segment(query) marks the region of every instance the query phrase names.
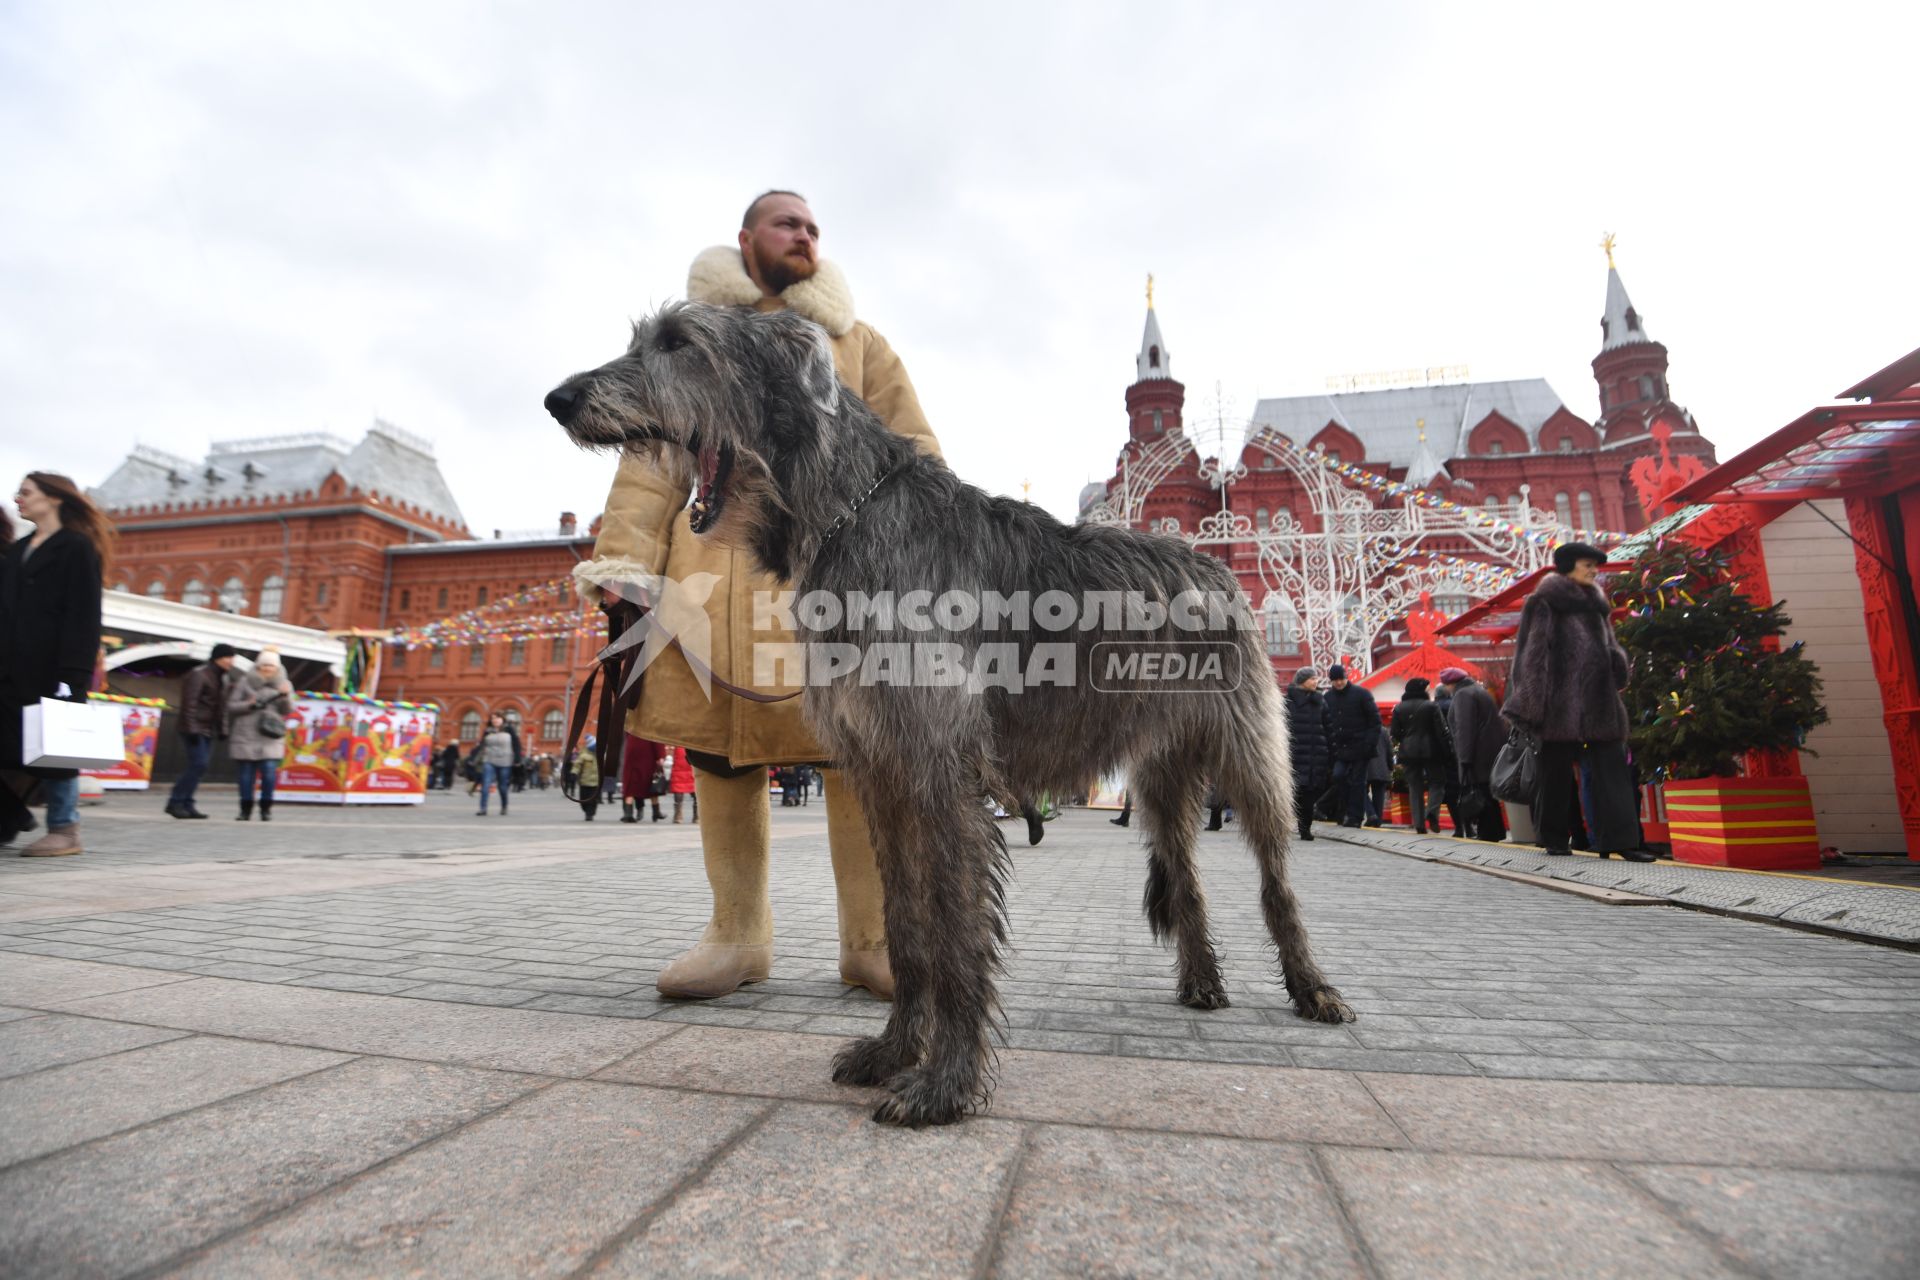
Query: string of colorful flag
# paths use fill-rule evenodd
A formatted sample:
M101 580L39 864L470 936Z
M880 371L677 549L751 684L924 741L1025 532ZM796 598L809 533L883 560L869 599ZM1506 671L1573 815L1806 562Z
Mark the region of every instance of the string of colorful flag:
M1348 481L1388 497L1399 498L1430 509L1460 514L1482 527L1516 536L1538 545L1550 545L1560 529L1543 529L1503 519L1466 504L1458 503L1402 481L1394 481L1320 451L1304 451L1276 434L1267 433L1261 441L1261 447L1286 449L1297 457L1320 464ZM1571 531L1576 539L1597 544L1616 543L1625 540L1627 535L1610 531L1577 529Z

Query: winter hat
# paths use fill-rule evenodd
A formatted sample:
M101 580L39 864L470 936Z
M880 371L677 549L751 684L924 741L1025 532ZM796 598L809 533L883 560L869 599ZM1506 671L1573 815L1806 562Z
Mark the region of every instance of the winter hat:
M1327 675L1330 680L1341 680L1347 678L1347 673L1343 664L1336 663L1329 666L1327 671Z
M1298 669L1292 678L1291 684L1295 686L1303 685L1306 681L1317 677L1318 673L1316 669L1310 666L1306 666Z
M1553 554L1553 564L1555 571L1561 574L1569 574L1581 560L1592 560L1598 563L1605 563L1606 557L1605 553L1590 545L1578 542L1572 542L1557 547Z
M1421 698L1426 697L1430 683L1426 678L1414 677L1406 681L1403 696L1410 698Z
M222 642L214 645L211 651L209 660L215 662L227 658L232 658L238 656L238 650L232 645Z
M1438 678L1442 685L1451 685L1467 678L1467 674L1463 669L1456 667L1450 667L1441 671Z
M284 670L284 664L277 649L267 648L259 651L254 657L254 665L256 669L266 666L270 666Z

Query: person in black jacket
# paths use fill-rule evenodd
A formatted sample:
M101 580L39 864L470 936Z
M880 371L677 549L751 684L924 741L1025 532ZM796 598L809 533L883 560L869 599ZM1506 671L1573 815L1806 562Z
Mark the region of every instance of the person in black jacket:
M1324 697L1318 690L1318 675L1313 667L1301 667L1294 675L1285 695L1296 815L1300 839L1310 841L1315 839L1311 831L1314 805L1332 782L1333 772L1330 719Z
M194 668L183 682L178 730L187 748L187 765L172 788L165 812L176 819L204 819L209 817L195 806L196 789L210 764L214 740L226 737L228 721L226 680L238 651L232 646L221 642L212 647L209 661Z
M1441 673L1441 681L1454 690L1450 702L1450 724L1461 792L1461 807L1472 814L1463 833L1482 841L1503 842L1508 833L1499 802L1491 796L1490 785L1493 767L1506 737L1496 704L1490 692L1459 668L1448 668Z
M1329 715L1329 734L1334 762L1334 782L1341 796L1340 822L1343 827L1359 828L1366 817L1368 769L1376 753L1376 744L1382 729L1377 705L1369 690L1348 680L1344 665L1334 664L1327 669L1331 688L1324 696Z
M1429 788L1437 778L1434 767L1441 755L1439 743L1442 733L1437 707L1428 695L1429 681L1415 676L1407 681L1401 700L1392 713L1389 729L1407 785L1413 828L1416 834L1426 834L1431 810L1434 831L1438 830L1437 806L1429 803Z
M1441 683L1431 688L1439 725L1438 756L1429 770L1440 780L1434 802L1436 810L1444 804L1449 819L1451 834L1461 836L1466 833L1459 807L1460 791L1457 762L1451 728L1451 712L1452 686L1445 684L1443 671ZM1436 832L1442 830L1437 825L1431 824Z
M23 480L15 497L20 515L35 526L33 535L9 547L0 565L0 767L22 767L22 710L49 697L84 703L91 686L100 645L103 566L111 550L112 527L70 479L50 472L32 472ZM26 771L42 780L47 799L47 833L20 852L31 857L68 856L83 853L77 822L78 774L74 769L32 768Z

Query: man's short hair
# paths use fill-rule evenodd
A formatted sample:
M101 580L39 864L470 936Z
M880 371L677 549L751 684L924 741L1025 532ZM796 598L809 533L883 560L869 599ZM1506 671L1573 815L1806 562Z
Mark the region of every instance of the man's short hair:
M776 196L791 196L805 203L807 199L798 192L782 189L771 189L758 195L748 206L742 220L742 230L749 230L754 224L759 207L766 199Z

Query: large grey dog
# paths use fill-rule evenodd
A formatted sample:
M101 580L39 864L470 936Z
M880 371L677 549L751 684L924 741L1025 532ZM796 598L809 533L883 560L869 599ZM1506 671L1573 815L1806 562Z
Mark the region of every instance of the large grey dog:
M916 665L915 680L878 679L865 665L822 680L811 670L802 696L806 721L862 800L879 862L896 996L885 1032L850 1044L835 1060L835 1080L889 1089L874 1118L909 1126L950 1123L988 1096L1008 853L982 798L1071 793L1124 764L1151 852L1143 907L1156 936L1176 944L1179 1000L1205 1010L1228 1004L1193 857L1207 776L1232 800L1259 866L1262 908L1296 1012L1328 1024L1355 1016L1316 966L1285 868L1293 817L1284 703L1229 569L1174 538L1103 526L1065 526L1032 504L987 495L888 430L837 377L824 330L795 314L681 303L637 324L626 355L566 381L546 397L545 406L581 446L649 451L690 476L692 530L744 549L806 601L927 591L926 599L998 597L1081 601L1128 592L1149 602L1129 617L1096 608L1064 627L1042 602L1023 620L1010 609L841 617L839 609L797 610L801 641L876 652L899 641L954 645L971 677L957 681ZM1016 688L979 670L996 645L1018 674L1048 654L1053 676ZM1162 681L1176 654L1217 659L1197 685ZM1232 599L1234 615L1175 604Z

